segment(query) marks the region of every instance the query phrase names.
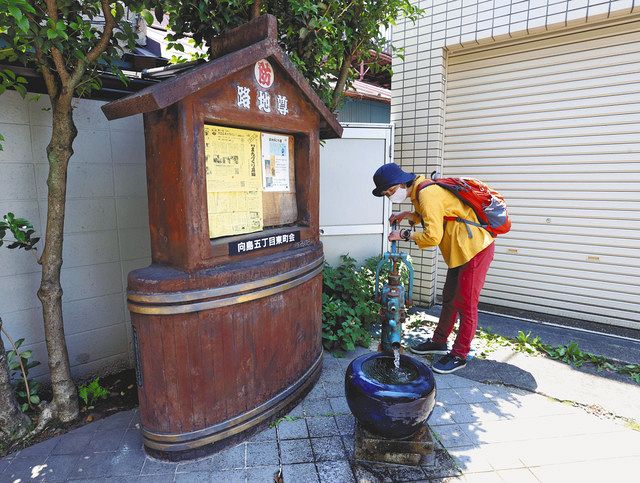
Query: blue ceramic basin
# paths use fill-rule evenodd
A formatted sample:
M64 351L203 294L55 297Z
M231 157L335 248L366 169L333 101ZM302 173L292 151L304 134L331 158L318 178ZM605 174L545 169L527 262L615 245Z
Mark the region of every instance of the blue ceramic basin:
M402 439L411 437L427 421L435 405L436 386L432 371L427 365L412 357L404 355L400 355L400 367L402 371L402 377L398 377L392 372L393 364L393 356L380 352L362 355L353 360L347 369L345 377L345 388L347 401L351 411L362 426L372 433L391 439Z

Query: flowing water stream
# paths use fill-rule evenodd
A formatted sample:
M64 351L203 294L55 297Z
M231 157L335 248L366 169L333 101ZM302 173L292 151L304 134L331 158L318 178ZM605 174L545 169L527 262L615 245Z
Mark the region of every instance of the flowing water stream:
M399 348L394 348L394 365L397 372L400 368L400 352Z
M394 351L394 357L388 356L384 356L369 360L364 363L362 369L367 376L384 384L398 385L410 383L418 377L418 371L410 364L401 364L399 351Z

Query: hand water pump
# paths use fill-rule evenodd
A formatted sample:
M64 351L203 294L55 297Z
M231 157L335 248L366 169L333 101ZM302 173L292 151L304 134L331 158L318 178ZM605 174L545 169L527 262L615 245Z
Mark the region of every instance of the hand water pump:
M385 253L376 268L375 285L375 300L382 305L380 313L382 327L381 340L381 351L392 352L400 347L402 335L402 325L406 318L406 308L412 306L412 298L414 271L411 262L407 259L407 254L398 252L397 241L391 241L391 250ZM402 282L400 274L401 262L407 266L409 274L409 287L407 292ZM379 289L380 279L380 273L384 266L391 264L387 283L383 285L381 290ZM392 223L393 230L397 230L397 223Z

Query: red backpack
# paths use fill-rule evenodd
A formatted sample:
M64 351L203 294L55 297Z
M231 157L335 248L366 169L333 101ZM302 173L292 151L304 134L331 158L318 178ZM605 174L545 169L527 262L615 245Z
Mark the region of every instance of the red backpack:
M511 227L511 222L509 218L505 201L502 195L483 182L472 178L434 178L434 174L431 175L433 179L424 181L417 186L416 197L423 188L435 184L451 192L465 204L473 209L478 219L479 223L457 217L444 217L448 221L458 221L466 224L469 238L473 238L469 225L479 226L487 230L494 238L509 231Z

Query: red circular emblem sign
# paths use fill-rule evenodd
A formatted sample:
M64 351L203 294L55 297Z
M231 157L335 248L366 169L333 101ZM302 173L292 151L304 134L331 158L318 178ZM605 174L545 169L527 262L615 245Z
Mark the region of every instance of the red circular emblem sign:
M269 88L273 84L274 80L274 71L270 63L267 60L263 59L257 62L256 62L254 70L256 80L261 87L265 88Z

